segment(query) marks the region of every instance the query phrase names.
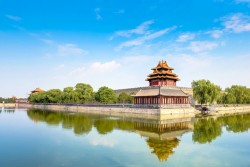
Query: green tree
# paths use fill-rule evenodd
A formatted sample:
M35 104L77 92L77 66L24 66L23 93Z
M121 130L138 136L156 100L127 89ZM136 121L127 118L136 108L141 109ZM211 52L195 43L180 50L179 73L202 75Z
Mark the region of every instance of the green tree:
M91 85L82 83L78 83L75 87L75 92L77 93L78 101L76 102L84 103L89 102L94 100L94 94L93 89Z
M70 103L77 102L79 101L79 97L77 96L77 92L73 90L75 89L72 87L66 87L65 89L64 87L63 94L63 102L66 103Z
M247 88L247 102L249 105L250 101L250 88Z
M46 93L46 98L47 98L49 103L62 103L63 101L63 92L59 89L50 89L52 90L48 90Z
M39 92L31 94L30 95L28 98L29 101L33 103L49 103L49 99L47 97L47 92Z
M233 85L231 87L226 89L226 94L225 103L229 104L233 104L237 103L238 104L249 103L250 94L249 90L250 89L245 86Z
M118 102L121 103L132 103L133 101L133 97L124 92L123 92L119 94L118 98Z
M15 97L9 98L4 98L0 97L0 103L3 103L3 101L6 103L15 103L16 98Z
M115 92L114 91L114 90L111 89L105 86L104 86L100 88L99 89L95 96L96 101L107 104L110 103L108 104L115 103L117 99Z
M194 81L192 82L192 86L194 98L199 103L202 105L205 104L210 104L217 100L218 99L220 94L221 88L213 83L212 83L208 80L197 80L199 81Z

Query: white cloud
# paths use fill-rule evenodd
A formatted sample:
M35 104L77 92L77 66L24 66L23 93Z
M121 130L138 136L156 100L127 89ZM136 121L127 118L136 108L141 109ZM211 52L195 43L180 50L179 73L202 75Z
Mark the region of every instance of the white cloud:
M120 64L115 61L111 61L109 62L102 63L100 62L96 62L91 65L90 69L93 71L97 71L101 72L106 71L111 71L121 66L120 65Z
M16 21L21 21L23 19L21 17L7 14L5 15L8 19Z
M192 41L191 43L190 41L190 45L189 43L188 49L192 50L194 52L202 52L215 49L216 48L220 45L219 44L215 42L205 41Z
M180 35L176 41L179 42L185 42L191 40L193 40L195 38L195 34L193 33L185 33L181 35Z
M93 140L89 142L93 145L96 146L101 145L99 146L114 147L118 142L115 140L110 138L110 139L106 137L103 137L94 139Z
M155 22L152 20L148 20L150 21L146 21L141 24L134 29L128 30L124 30L115 32L115 36L129 37L134 34L141 35L147 33L149 26Z
M95 11L94 9L96 16L97 21L98 20L102 19L102 16L100 14L100 10L101 12L100 8L95 8Z
M55 43L55 41L53 40L41 37L42 36L36 33L30 32L28 34L36 39L41 41L46 44L51 45ZM48 36L47 33L46 36Z
M222 24L224 25L225 29L226 30L238 33L243 32L250 31L250 17L249 15L245 15L241 13L238 13L228 16L222 18L221 21L222 19Z
M109 72L116 69L120 67L120 64L113 60L111 61L102 63L100 62L95 62L90 65L91 66L85 67L79 67L75 69L70 72L70 75L82 76L89 75L89 76L102 73Z
M207 34L210 34L213 38L217 39L221 37L223 35L223 31L221 30L210 30L212 31L207 31Z
M58 45L58 53L56 53L60 56L84 56L88 54L88 52L87 51L83 49L78 47L77 45L73 44L65 44L63 45Z
M212 58L210 56L206 55L195 55L183 54L179 54L177 55L168 55L172 57L171 58L179 68L184 70L185 68L187 71L186 67L188 67L190 73L192 71L197 71L199 69L203 69L211 65ZM203 60L206 59L206 61Z
M167 33L175 29L177 27L170 27L172 28L168 28L158 31L154 32L150 34L147 34L141 37L121 43L116 49L117 50L119 50L125 47L129 47L141 45L145 43L147 41L152 40L166 34Z

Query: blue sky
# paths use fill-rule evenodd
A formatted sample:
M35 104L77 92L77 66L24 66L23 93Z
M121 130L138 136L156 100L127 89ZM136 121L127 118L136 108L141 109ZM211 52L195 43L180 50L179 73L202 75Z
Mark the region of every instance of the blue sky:
M190 87L193 80L208 79L224 88L228 87L234 84L250 86L250 0L205 0L201 1L195 0L183 1L177 0L173 1L167 0L128 0L124 1L118 0L95 0L91 1L73 0L50 1L46 0L41 1L21 0L0 0L0 67L1 73L0 96L9 97L14 95L18 97L27 97L30 91L37 87L47 90L54 88L63 88L69 86L74 86L77 82L90 83L96 91L101 86L105 85L114 89L144 86L149 84L144 80L150 72L151 67L156 66L159 60L166 60L170 66L175 68L174 72L182 79L176 85Z

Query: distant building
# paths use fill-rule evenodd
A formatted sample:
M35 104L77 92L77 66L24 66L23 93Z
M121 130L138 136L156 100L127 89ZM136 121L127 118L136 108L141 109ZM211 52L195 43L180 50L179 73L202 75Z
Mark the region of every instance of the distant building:
M34 89L36 90L31 91L31 94L40 92L44 92L45 91L39 88Z
M17 103L28 103L28 99L26 98L19 98L14 101Z
M134 96L134 104L142 106L153 106L157 105L162 108L167 108L171 106L189 106L189 96L181 90L181 88L176 87L176 81L180 80L177 75L172 72L173 68L168 66L167 62L165 61L160 61L156 67L152 68L153 72L147 76L146 81L149 81L149 87L142 87Z

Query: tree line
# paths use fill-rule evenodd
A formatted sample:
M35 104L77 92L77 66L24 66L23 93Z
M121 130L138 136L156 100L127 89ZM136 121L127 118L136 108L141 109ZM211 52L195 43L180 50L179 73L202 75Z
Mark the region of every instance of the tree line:
M124 92L122 92L118 97L116 94L114 90L105 86L98 88L100 89L96 92L95 93L91 85L83 83L79 83L74 87L65 87L62 92L60 89L51 89L47 91L39 92L30 94L28 98L28 100L32 103L57 103L61 104L74 103L81 103L79 104L88 103L101 103L105 104L124 103L133 103L133 97Z
M0 97L0 103L4 103L2 102L7 103L15 103L16 98L14 97L10 98L6 98Z
M232 87L226 88L224 92L220 87L221 86L216 85L208 80L198 80L192 82L193 96L196 101L201 105L206 104L211 104L215 103L222 104L250 104L250 89L245 86L235 85L230 86Z

